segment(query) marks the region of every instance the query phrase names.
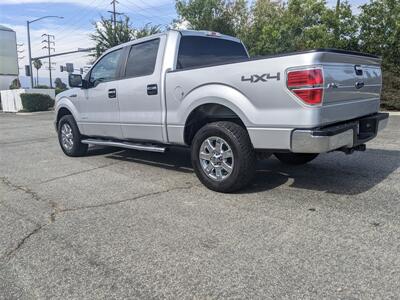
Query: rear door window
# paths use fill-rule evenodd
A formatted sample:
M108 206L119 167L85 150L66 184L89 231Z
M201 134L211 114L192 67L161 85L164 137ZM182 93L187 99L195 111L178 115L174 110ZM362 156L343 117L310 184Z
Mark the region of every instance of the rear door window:
M159 38L154 40L148 41L138 44L132 45L129 54L127 62L125 76L128 77L136 77L149 75L153 74L155 67L157 58L157 54L159 46Z
M204 66L223 63L227 63L247 59L248 56L243 44L235 41L225 39L199 36L182 36L180 42L177 61L177 69L181 69Z

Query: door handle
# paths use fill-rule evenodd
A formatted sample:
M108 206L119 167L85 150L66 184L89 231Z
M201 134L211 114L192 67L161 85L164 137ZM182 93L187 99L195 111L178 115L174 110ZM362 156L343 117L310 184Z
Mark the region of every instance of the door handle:
M108 92L108 97L111 98L116 98L117 95L116 90L117 89L109 89Z
M158 93L158 88L157 84L150 84L148 85L147 86L147 95L157 95Z

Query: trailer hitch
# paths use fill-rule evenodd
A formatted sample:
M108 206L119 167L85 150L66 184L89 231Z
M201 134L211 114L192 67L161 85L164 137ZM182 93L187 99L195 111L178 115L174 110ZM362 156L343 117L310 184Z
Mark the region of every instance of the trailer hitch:
M353 151L366 151L366 144L362 144L352 147L344 147L337 150L338 151L344 152L346 155L350 155L351 154L355 152Z

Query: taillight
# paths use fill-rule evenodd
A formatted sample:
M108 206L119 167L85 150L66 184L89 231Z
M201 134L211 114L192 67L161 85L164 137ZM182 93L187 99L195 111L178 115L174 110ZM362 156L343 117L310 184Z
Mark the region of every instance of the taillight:
M305 103L311 105L316 105L322 103L323 93L323 74L321 69L310 69L306 70L302 70L290 71L287 74L287 85L288 89L292 92Z

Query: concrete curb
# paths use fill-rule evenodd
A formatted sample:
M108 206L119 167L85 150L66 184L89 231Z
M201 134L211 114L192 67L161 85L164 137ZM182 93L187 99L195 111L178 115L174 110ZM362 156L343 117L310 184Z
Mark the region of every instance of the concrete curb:
M390 116L400 116L400 112L396 111L386 111L388 112Z
M18 112L14 114L22 116L37 115L50 113L54 113L54 111L40 111L38 112Z

